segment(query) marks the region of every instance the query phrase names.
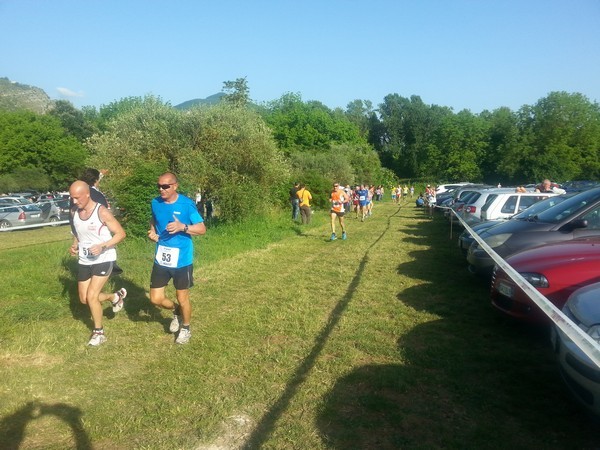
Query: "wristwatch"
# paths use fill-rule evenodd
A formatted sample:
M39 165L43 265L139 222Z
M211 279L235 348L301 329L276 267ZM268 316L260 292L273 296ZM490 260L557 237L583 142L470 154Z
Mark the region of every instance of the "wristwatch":
M184 225L184 230L183 230L186 234L188 231L188 225L186 225L188 224Z

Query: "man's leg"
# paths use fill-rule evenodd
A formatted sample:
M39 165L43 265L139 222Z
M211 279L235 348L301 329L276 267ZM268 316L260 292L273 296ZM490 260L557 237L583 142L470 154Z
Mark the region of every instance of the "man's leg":
M189 288L184 290L176 290L177 300L181 309L182 323L183 326L187 326L189 327L191 319L192 313L191 303L189 297Z
M178 302L180 307L182 318L180 330L175 342L178 344L187 344L191 337L190 324L192 312L191 304L189 298L189 289L177 289L176 292Z
M78 283L80 300L83 303L87 303L91 313L94 327L98 329L102 328L102 309L101 302L107 301L111 301L115 298L113 293L109 294L103 293L101 291L108 279L108 277L93 276L88 280Z
M334 236L335 234L335 222L336 214L333 212L331 212L330 215L330 219L331 231Z

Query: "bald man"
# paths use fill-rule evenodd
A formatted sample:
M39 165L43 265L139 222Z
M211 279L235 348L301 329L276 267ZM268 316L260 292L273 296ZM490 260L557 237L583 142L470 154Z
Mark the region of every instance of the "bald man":
M107 208L91 199L89 185L83 181L76 181L70 187L70 195L75 207L72 212L73 224L75 231L73 244L70 248L70 254L78 257L78 292L81 303L87 304L90 310L94 326L88 345L97 347L106 341L102 321L103 312L101 303L107 301L112 303L113 312L119 312L123 307L123 299L128 295L124 287L114 293L103 293L102 290L112 271L116 257L115 246L125 238L126 234L121 225Z

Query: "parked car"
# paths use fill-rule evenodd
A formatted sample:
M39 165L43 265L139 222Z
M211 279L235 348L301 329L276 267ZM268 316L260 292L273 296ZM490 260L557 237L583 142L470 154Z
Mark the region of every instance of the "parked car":
M553 243L528 249L514 254L506 258L506 262L518 272L534 287L556 306L562 308L570 295L576 290L587 285L600 281L600 236L591 237ZM546 316L520 287L518 283L514 282L504 271L496 266L493 273L491 289L491 303L498 310L512 317L530 322L545 323L549 320Z
M600 184L598 181L584 180L578 180L576 181L569 181L562 184L562 188L566 190L568 194L569 193L576 193L580 192L600 186Z
M600 235L600 188L596 188L575 195L554 206L531 217L527 220L510 220L481 232L480 236L500 257L505 257L522 250L552 242L563 241L583 237ZM482 274L490 275L494 266L493 260L479 245L475 240L469 249L467 256L470 270Z
M555 352L557 356L561 375L568 389L575 399L597 418L600 417L600 369L566 334L556 327L553 327L551 336ZM562 310L565 315L600 345L600 283L595 283L575 291L569 298Z
M68 214L61 218L61 210L55 201L40 201L34 205L41 209L43 222L57 222L68 219Z
M61 198L55 201L55 203L60 211L60 216L61 220L68 220L70 211L70 200L67 198Z
M0 199L2 199L2 201L6 203L10 203L18 205L23 204L31 204L31 203L26 197L20 196L2 196Z
M512 191L510 192L498 193L486 203L482 206L480 215L481 221L490 220L508 220L513 216L525 210L534 204L549 197L558 195L551 193L519 192Z
M543 211L555 205L560 203L566 199L571 197L576 194L565 194L563 195L550 197L536 203L525 210L513 216L510 220L528 220ZM475 240L470 232L466 228L459 236L458 241L458 245L464 256L466 256L469 248ZM492 220L488 221L484 221L472 226L471 229L477 234L481 234L481 232L496 225L506 222L505 220Z
M486 188L491 186L480 184L465 184L467 185L460 186L445 193L438 195L436 193L436 207L446 207L450 206L458 199L462 198L467 193L464 191L472 191L476 189Z
M511 195L515 193L515 188L489 188L480 190L478 196L469 198L465 201L465 205L462 209L460 216L469 226L474 225L482 221L482 210L499 197L502 197L502 194Z
M37 206L31 204L21 205L14 204L9 206L0 206L0 229L6 229L18 226L33 225L43 223L42 212Z
M449 220L456 220L454 216L447 208L452 208L456 210L462 207L468 199L472 199L483 189L488 188L491 186L481 185L469 185L457 189L453 192L452 196L441 203L438 202L436 206L444 209L444 215Z

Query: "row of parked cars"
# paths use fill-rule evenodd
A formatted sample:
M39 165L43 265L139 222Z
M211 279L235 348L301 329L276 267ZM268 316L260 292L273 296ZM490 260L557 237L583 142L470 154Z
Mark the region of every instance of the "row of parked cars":
M491 279L491 305L501 313L517 320L550 326L552 343L565 384L576 399L595 415L600 417L600 368L575 345L567 335L553 325L549 319L525 293L521 286L495 265L494 261L473 237L475 233L511 266L577 325L600 345L600 187L590 183L580 192L562 194L533 192L522 192L465 184L449 190L451 201L444 204L462 217L469 226L459 237L458 244L467 260L469 269L474 273ZM489 210L503 211L508 214L486 215ZM442 206L444 201L438 194L438 206ZM502 202L502 207L491 207L496 202ZM479 219L474 219L477 208L480 212Z
M16 195L10 196L0 196L0 229L11 229L9 228L31 225L38 225L46 223L53 223L68 220L69 214L69 199L61 196L56 196L40 198L35 202L25 196Z

